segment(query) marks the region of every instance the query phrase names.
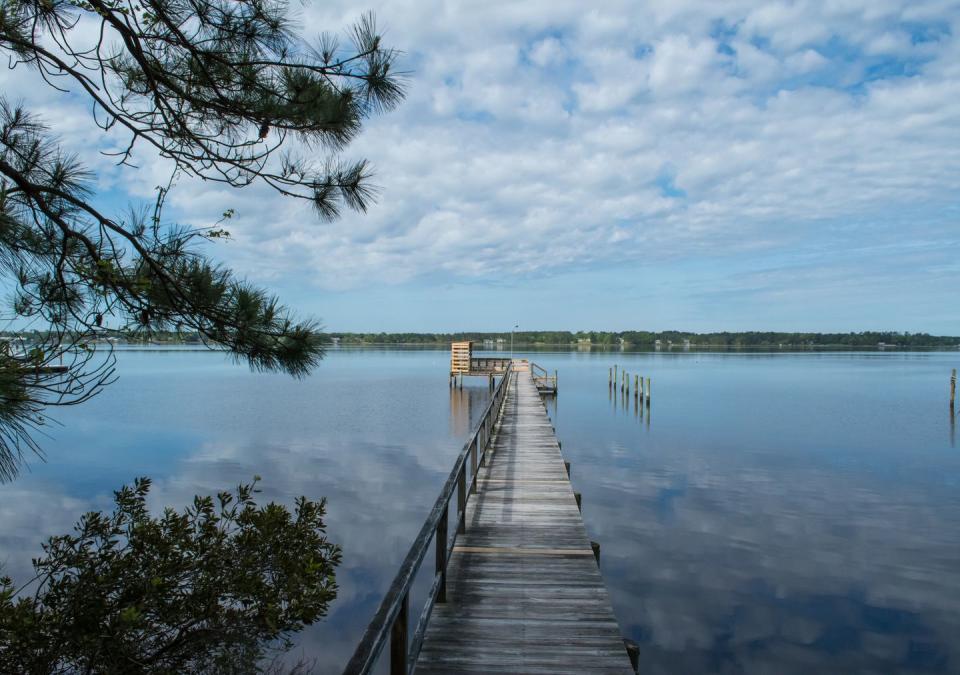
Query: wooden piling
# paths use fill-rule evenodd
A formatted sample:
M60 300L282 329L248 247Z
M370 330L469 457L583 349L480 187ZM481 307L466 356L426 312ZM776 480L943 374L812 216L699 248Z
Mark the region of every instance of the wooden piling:
M630 380L629 373L625 373L625 393L627 397L629 397L630 391Z
M566 472L569 479L571 472L571 463L568 461L564 461Z
M953 411L955 406L955 398L957 375L957 370L954 368L952 371L950 383L950 401L949 403L951 411Z
M624 639L624 645L634 673L639 673L639 645L635 641L625 638Z
M597 542L591 540L590 544L594 554L598 568L600 564L600 544Z
M613 383L613 367L609 368L608 383L608 387L612 389Z
M574 492L574 494L577 506L579 511L582 512L582 493L580 492Z
M651 380L648 376L646 386L646 406L649 407L651 402Z
M636 399L639 395L639 376L635 375L634 378L634 398Z

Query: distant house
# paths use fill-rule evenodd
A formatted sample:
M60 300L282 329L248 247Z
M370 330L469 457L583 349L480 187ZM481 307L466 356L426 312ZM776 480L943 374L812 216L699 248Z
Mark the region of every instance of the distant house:
M339 337L332 337L330 338L332 346L339 346L341 338Z

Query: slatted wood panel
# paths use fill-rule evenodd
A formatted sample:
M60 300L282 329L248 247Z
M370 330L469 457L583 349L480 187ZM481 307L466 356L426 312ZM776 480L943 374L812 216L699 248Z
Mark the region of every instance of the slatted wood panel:
M612 673L626 675L632 672L615 616L595 561L554 432L527 366L515 374L493 440L492 455L478 477L477 494L470 498L466 514L466 532L459 537L448 567L447 602L435 606L415 669L417 675L473 673L551 674Z
M469 373L471 368L472 347L472 343L467 340L462 342L451 342L451 365L450 370L451 374Z
M510 358L487 357L482 358L471 358L470 365L470 370L471 374L503 374L510 362Z

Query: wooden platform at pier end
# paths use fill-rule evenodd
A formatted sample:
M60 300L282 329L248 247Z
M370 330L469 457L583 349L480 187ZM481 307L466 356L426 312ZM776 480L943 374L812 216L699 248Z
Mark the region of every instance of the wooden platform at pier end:
M633 670L580 514L558 443L528 364L517 361L486 464L477 474L477 493L470 497L465 513L465 532L458 537L448 564L446 601L434 605L414 671L417 675L510 673L515 674L613 673L629 675Z

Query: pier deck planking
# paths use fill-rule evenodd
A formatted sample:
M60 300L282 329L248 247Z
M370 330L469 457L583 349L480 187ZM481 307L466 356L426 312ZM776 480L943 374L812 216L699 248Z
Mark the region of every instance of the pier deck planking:
M519 367L513 375L486 465L478 472L477 493L470 497L465 513L466 531L459 536L447 569L447 602L435 604L414 672L418 675L502 673L525 674L606 673L627 675L633 671L575 499L557 440L529 368Z

